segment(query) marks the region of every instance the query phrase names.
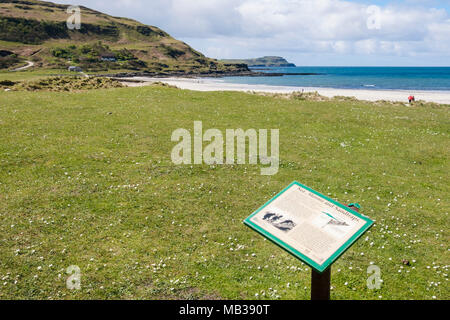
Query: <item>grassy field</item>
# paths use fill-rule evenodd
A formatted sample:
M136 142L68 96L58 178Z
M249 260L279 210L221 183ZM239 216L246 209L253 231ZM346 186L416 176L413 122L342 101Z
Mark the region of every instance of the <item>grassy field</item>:
M43 70L29 70L13 72L9 71L0 71L0 81L6 80L15 81L29 81L47 78L50 76L59 75L79 75L79 73L71 72L61 69L47 69Z
M141 87L90 91L74 93L42 92L0 92L0 299L175 299L184 298L207 299L310 299L310 268L295 259L243 225L242 220L295 179L343 203L360 202L363 213L376 220L375 226L334 264L332 270L332 299L449 299L448 270L449 260L449 177L450 123L449 107L428 105L409 107L399 104L378 104L353 101L301 101L230 92L201 93L162 87ZM276 176L261 176L259 165L176 166L171 163L171 133L178 128L193 130L194 120L202 120L204 129L280 129L280 170ZM81 291L71 291L66 288L66 268L76 264L81 270ZM367 269L372 264L380 266L383 284L380 290L369 290L366 285ZM410 260L410 266L402 264L403 259Z

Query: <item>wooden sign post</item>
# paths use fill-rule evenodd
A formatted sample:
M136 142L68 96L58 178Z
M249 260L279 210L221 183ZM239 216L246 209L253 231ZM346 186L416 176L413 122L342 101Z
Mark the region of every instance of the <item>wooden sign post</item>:
M367 231L372 226L373 221L357 212L359 205L351 204L347 207L295 181L243 221L248 226L273 242L312 268L311 293L311 300L326 300L330 298L330 287L331 265Z
M330 300L331 275L331 266L322 273L318 272L312 267L311 284L311 300Z

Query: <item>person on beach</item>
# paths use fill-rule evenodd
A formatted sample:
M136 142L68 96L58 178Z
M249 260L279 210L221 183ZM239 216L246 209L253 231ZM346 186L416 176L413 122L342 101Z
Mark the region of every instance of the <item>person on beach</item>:
M408 99L410 104L415 101L415 97L411 95L408 97Z

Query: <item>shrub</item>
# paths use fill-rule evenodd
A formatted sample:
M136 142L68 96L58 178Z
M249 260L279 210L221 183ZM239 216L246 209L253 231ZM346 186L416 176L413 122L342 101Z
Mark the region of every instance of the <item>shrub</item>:
M4 57L0 57L0 69L7 69L13 66L21 61L21 60L16 54L12 54Z
M69 36L66 25L62 22L55 22L41 21L21 18L1 17L0 20L0 40L26 43L33 44L38 44L48 39L53 38L61 39L62 38L69 38Z

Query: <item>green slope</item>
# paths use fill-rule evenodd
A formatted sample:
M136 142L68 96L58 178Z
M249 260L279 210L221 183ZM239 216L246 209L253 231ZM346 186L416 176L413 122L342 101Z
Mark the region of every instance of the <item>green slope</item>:
M66 11L68 6L41 1L31 0L24 1L13 0L11 1L0 1L0 49L5 48L13 52L23 60L33 60L38 68L65 68L69 65L79 65L88 71L113 70L134 70L156 72L204 73L213 72L217 73L243 71L248 69L244 66L228 65L206 57L183 42L175 39L165 32L157 27L146 25L131 19L115 17L81 6L81 30L69 30L66 25L69 15ZM105 62L100 59L103 54L116 56L122 51L128 58L113 63ZM73 51L68 54L59 55L54 52Z
M227 63L247 64L250 67L295 67L295 64L291 63L290 63L285 59L281 57L273 56L265 56L265 57L250 59L225 59L221 60L222 62Z

